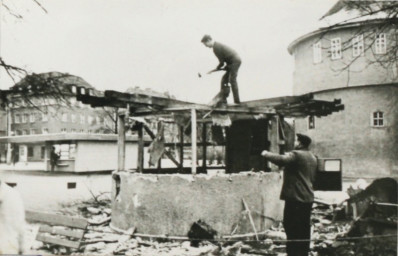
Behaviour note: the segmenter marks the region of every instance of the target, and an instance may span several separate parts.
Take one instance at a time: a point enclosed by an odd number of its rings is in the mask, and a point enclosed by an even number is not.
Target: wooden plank
[[[180,138],[179,147],[180,164],[180,168],[181,170],[185,167],[183,165],[184,159],[184,127],[182,126],[180,126],[179,133]]]
[[[39,212],[31,211],[26,211],[26,220],[30,221],[46,223],[52,225],[57,225],[84,229],[86,228],[88,224],[87,220],[82,218],[72,217],[62,215]]]
[[[38,233],[36,237],[36,240],[46,243],[54,244],[64,246],[70,248],[79,249],[81,242],[79,241],[72,241],[65,239],[57,238],[47,235],[40,233]]]
[[[84,234],[85,230],[79,229],[72,230],[68,230],[64,228],[60,227],[54,227],[46,225],[42,225],[39,229],[39,232],[44,233],[48,233],[56,235],[61,235],[69,237],[77,238],[78,239],[82,239],[82,238]]]
[[[240,106],[257,107],[274,106],[284,104],[289,104],[306,101],[313,99],[313,94],[303,94],[305,95],[297,96],[287,96],[264,99],[242,102],[238,105]]]
[[[106,90],[104,94],[105,94],[105,97],[123,102],[134,104],[144,104],[152,106],[169,106],[173,104],[192,104],[192,103],[173,99],[153,96],[143,94],[139,94],[123,93],[111,90]]]
[[[138,146],[137,167],[137,171],[141,173],[143,172],[144,164],[144,148],[143,131],[143,123],[138,129]]]
[[[207,124],[205,123],[203,123],[202,128],[202,167],[206,172],[207,162],[207,144],[206,146],[207,138]]]
[[[120,115],[118,119],[118,171],[123,171],[125,168],[125,161],[126,143],[125,124],[125,117],[124,115]]]
[[[197,157],[197,124],[196,111],[193,107],[191,110],[191,143],[192,141],[191,156],[192,163],[191,172],[194,176],[195,175],[197,170],[196,171],[197,165],[196,167]]]
[[[167,150],[169,149],[165,149],[164,153],[176,166],[180,166],[179,165],[178,161],[174,158],[170,151]],[[146,131],[153,141],[154,138],[155,139],[156,136],[150,129],[147,125],[143,124],[144,126],[145,131]]]

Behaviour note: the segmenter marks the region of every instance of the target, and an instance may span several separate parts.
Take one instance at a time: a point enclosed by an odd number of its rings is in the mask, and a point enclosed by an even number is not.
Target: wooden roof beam
[[[124,93],[110,90],[106,90],[105,93],[105,97],[108,98],[122,102],[130,104],[135,104],[152,105],[156,106],[165,107],[176,104],[190,105],[193,103],[181,101],[173,99],[146,95],[144,94],[138,94]]]

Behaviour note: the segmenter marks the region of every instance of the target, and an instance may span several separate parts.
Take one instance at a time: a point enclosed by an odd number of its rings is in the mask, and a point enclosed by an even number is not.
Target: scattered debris
[[[259,242],[255,238],[255,234],[248,239],[238,239],[246,241],[234,241],[223,238],[208,224],[201,220],[193,223],[186,241],[174,241],[166,239],[142,238],[138,237],[134,227],[123,233],[119,233],[109,227],[111,211],[109,200],[97,200],[93,200],[76,205],[77,211],[72,207],[68,208],[69,215],[83,217],[88,220],[89,225],[85,234],[81,250],[67,251],[64,247],[45,244],[37,241],[34,242],[30,253],[36,252],[40,254],[101,255],[151,255],[178,256],[182,255],[191,256],[231,256],[240,255],[244,256],[263,255],[273,256],[282,255],[285,251],[286,235],[282,225],[277,223],[268,231],[258,233]],[[364,190],[360,189],[350,195],[366,201],[368,206],[361,215],[354,219],[351,214],[345,214],[351,198],[344,204],[339,205],[320,202],[314,203],[312,218],[312,233],[311,256],[354,255],[381,255],[392,256],[397,254],[397,202],[379,189],[373,189],[376,193],[364,192],[372,188],[372,184]],[[37,232],[38,228],[30,227],[29,232]],[[374,200],[380,198],[374,195],[382,195],[383,200]],[[367,193],[371,200],[366,196],[360,194]],[[384,202],[387,197],[388,202]]]
[[[216,239],[217,233],[212,227],[202,220],[198,220],[198,221],[193,223],[189,232],[188,233],[188,238],[191,239],[191,245],[195,247],[198,247],[200,241],[203,240],[212,240]]]

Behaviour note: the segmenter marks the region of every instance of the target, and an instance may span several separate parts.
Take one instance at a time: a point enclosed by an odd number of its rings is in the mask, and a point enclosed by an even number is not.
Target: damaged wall
[[[206,222],[222,235],[229,235],[239,224],[236,234],[252,233],[253,229],[247,216],[243,215],[244,207],[242,203],[242,197],[246,201],[251,211],[257,231],[262,231],[270,227],[273,223],[273,219],[282,220],[283,201],[279,200],[282,179],[279,173],[244,173],[212,176],[204,175],[155,175],[121,172],[114,174],[112,193],[112,226],[116,228],[126,230],[133,226],[137,228],[137,232],[146,234],[161,235],[186,236],[192,224],[200,219]]]

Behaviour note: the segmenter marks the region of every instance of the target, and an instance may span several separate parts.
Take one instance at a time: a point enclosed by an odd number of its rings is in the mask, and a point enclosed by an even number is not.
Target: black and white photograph
[[[234,256],[397,256],[398,218],[398,0],[0,0],[0,255]]]

